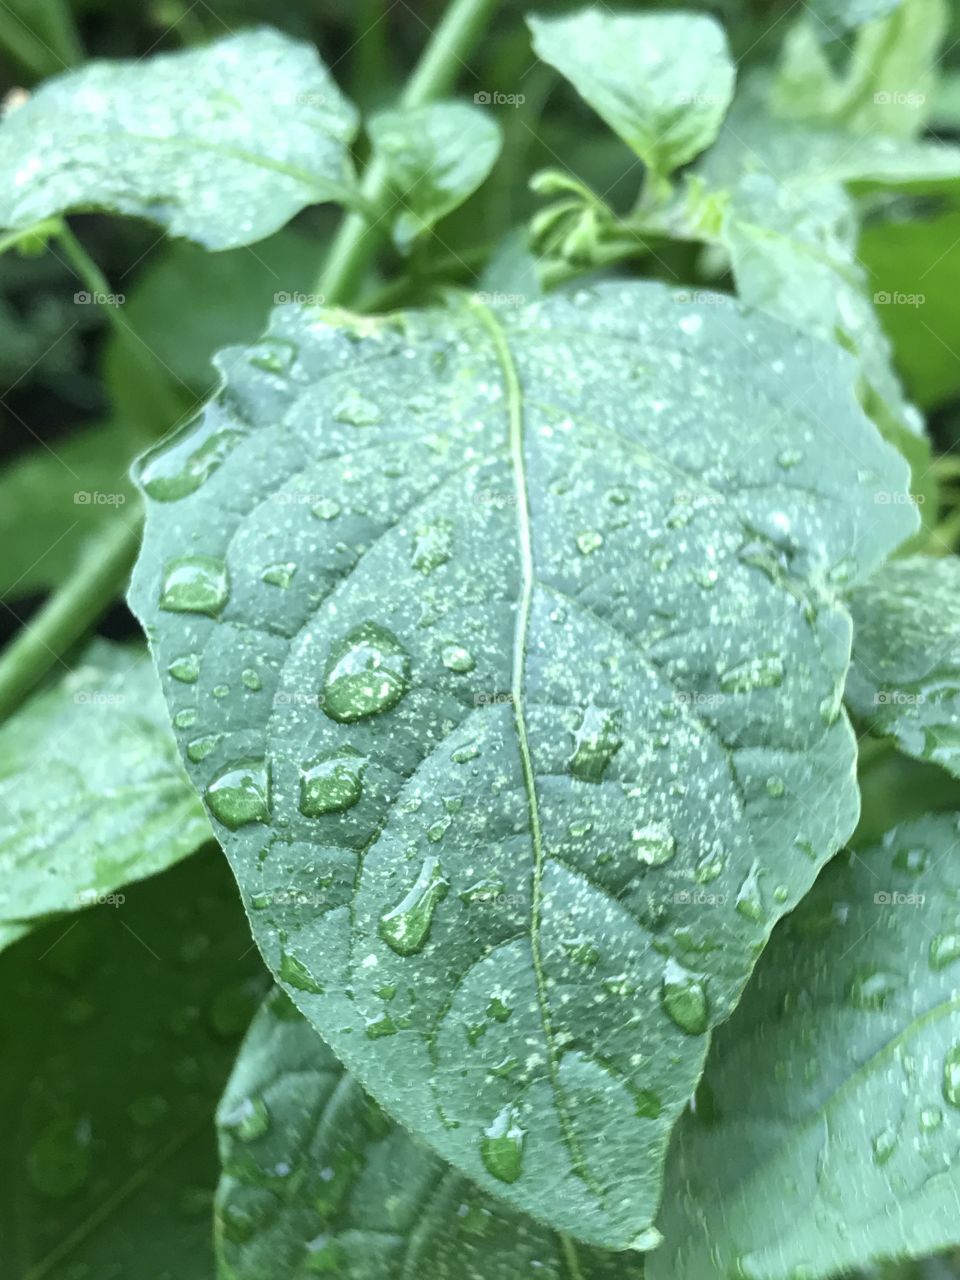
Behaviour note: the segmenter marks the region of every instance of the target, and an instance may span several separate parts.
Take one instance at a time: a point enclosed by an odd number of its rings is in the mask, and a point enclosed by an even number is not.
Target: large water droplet
[[[687,1034],[698,1035],[706,1031],[708,1023],[708,1010],[706,994],[702,982],[671,958],[665,966],[661,990],[661,1002],[665,1011],[678,1027]]]
[[[489,1126],[484,1129],[480,1145],[481,1158],[485,1167],[492,1176],[505,1183],[514,1183],[522,1174],[523,1150],[526,1132],[520,1125],[517,1110],[513,1105],[507,1105],[498,1114]]]
[[[443,519],[418,528],[414,536],[413,548],[411,566],[427,576],[452,558],[453,551],[453,525],[451,521]]]
[[[438,857],[428,857],[424,861],[416,882],[398,904],[380,917],[379,932],[382,939],[400,956],[409,956],[420,950],[427,940],[436,907],[446,897],[450,883],[445,879]]]
[[[267,566],[261,573],[261,580],[267,584],[283,589],[289,589],[298,568],[297,562],[287,561],[280,561]]]
[[[306,964],[288,951],[282,950],[278,973],[280,979],[299,990],[313,994],[324,994],[324,987],[311,973]]]
[[[638,860],[648,866],[661,866],[673,859],[676,849],[676,843],[671,831],[664,823],[652,823],[640,828],[634,829],[631,833],[632,848]]]
[[[166,564],[160,599],[160,607],[167,611],[205,614],[215,618],[222,610],[229,597],[227,569],[223,559],[204,555],[191,555],[172,560]]]
[[[947,1053],[944,1060],[942,1084],[943,1097],[952,1107],[960,1109],[960,1041],[956,1041]]]
[[[362,777],[367,760],[349,746],[339,750],[319,757],[300,771],[300,796],[299,807],[304,816],[315,817],[332,812],[344,811],[358,802],[362,793]]]
[[[324,675],[321,704],[326,714],[338,722],[349,723],[389,710],[399,702],[408,688],[409,676],[409,656],[396,636],[388,630],[372,622],[365,622],[356,627],[331,651]]]
[[[449,669],[459,674],[468,673],[474,669],[475,661],[469,650],[458,644],[448,644],[442,649],[441,658],[444,666]]]
[[[270,771],[268,763],[262,759],[249,759],[228,764],[205,789],[205,798],[215,817],[232,831],[251,823],[268,821],[270,814]]]
[[[758,923],[763,920],[765,913],[760,881],[760,869],[758,863],[754,862],[739,889],[736,901],[736,910],[745,918]]]
[[[599,783],[612,758],[622,745],[621,726],[622,716],[620,710],[603,708],[591,703],[583,711],[580,724],[574,733],[574,751],[568,762],[571,774],[579,780],[592,783]]]
[[[784,674],[783,659],[777,654],[765,654],[738,663],[724,671],[720,677],[720,687],[722,691],[732,693],[748,692],[762,688],[779,687],[782,683]]]
[[[884,1008],[889,998],[897,992],[903,984],[903,978],[895,973],[877,968],[858,971],[849,982],[847,990],[848,1000],[857,1008],[868,1011],[878,1011]]]
[[[140,481],[147,494],[156,500],[164,502],[181,499],[196,491],[223,463],[244,433],[234,427],[224,427],[219,420],[220,411],[215,404],[206,410],[207,417],[196,426],[192,425],[166,445],[150,454],[140,473]]]
[[[168,667],[168,673],[175,679],[184,683],[195,683],[199,675],[200,656],[196,653],[191,652],[173,660]]]

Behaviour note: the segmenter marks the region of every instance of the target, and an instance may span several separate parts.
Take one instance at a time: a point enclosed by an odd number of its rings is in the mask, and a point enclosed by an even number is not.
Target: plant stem
[[[0,658],[0,718],[6,718],[22,701],[54,663],[61,660],[63,654],[84,635],[116,597],[118,587],[127,577],[135,561],[140,541],[140,525],[122,520],[93,545],[73,575],[48,600],[33,619],[22,628]]]
[[[121,315],[119,306],[107,303],[103,305],[107,320],[125,347],[142,381],[142,417],[129,425],[134,443],[138,448],[167,431],[182,416],[184,405],[170,385],[170,373]],[[90,294],[104,298],[112,294],[110,286],[103,273],[64,220],[57,229],[57,236],[75,272]]]
[[[83,60],[84,52],[67,0],[41,0],[37,7],[42,15],[50,44],[54,53],[66,67],[72,67]]]
[[[0,43],[19,64],[37,78],[42,78],[61,68],[52,53],[25,23],[9,10],[0,5]]]
[[[411,108],[426,104],[449,91],[475,39],[499,0],[454,0],[431,37],[398,102],[399,107]],[[323,295],[328,305],[335,305],[350,299],[368,262],[385,231],[382,217],[372,221],[360,214],[350,213],[345,216],[331,247],[317,285],[317,292]],[[390,193],[383,166],[375,159],[368,167],[362,185],[362,195],[367,204],[379,210]]]

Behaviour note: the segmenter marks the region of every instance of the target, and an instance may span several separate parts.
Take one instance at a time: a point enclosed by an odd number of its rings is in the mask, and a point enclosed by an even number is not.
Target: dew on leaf
[[[862,969],[854,974],[847,987],[847,998],[856,1008],[867,1011],[879,1011],[885,1007],[890,997],[896,993],[903,985],[903,978],[896,973],[878,968]]]
[[[579,726],[574,732],[574,751],[567,764],[572,775],[581,781],[599,784],[611,760],[623,743],[621,732],[622,715],[619,710],[599,707],[591,702],[583,711]]]
[[[706,995],[702,982],[672,959],[668,959],[664,971],[661,989],[661,1004],[667,1014],[678,1027],[687,1034],[698,1035],[706,1031],[708,1023],[708,1011]]]
[[[349,746],[321,756],[300,769],[300,785],[299,806],[301,813],[308,817],[319,817],[326,813],[343,811],[355,805],[361,797],[363,772],[367,763],[366,758]]]
[[[191,762],[199,763],[212,753],[220,743],[223,735],[214,733],[200,736],[187,743],[186,753]]]
[[[265,1102],[260,1096],[252,1096],[243,1099],[222,1117],[223,1126],[232,1131],[243,1141],[252,1141],[261,1137],[267,1132],[270,1126],[270,1114]]]
[[[581,554],[587,556],[599,549],[603,545],[604,539],[602,533],[596,530],[585,530],[577,534],[576,539],[576,545]]]
[[[336,501],[332,499],[321,499],[311,507],[312,514],[317,518],[324,521],[329,521],[335,518],[340,514],[342,509],[340,504]]]
[[[229,589],[226,565],[222,559],[205,555],[190,555],[171,560],[165,567],[160,599],[160,608],[169,612],[198,613],[216,617],[224,609],[229,597]]]
[[[379,923],[379,935],[399,956],[410,956],[421,950],[427,940],[435,911],[439,903],[446,897],[450,885],[443,874],[439,859],[430,856],[424,861],[415,883],[396,906],[381,915]]]
[[[296,989],[313,994],[323,994],[324,988],[322,984],[314,978],[307,966],[298,958],[288,951],[282,950],[278,973],[280,979]]]
[[[167,669],[172,678],[184,683],[195,683],[199,676],[200,655],[192,652],[180,657],[171,662]]]
[[[944,1098],[950,1106],[960,1109],[960,1039],[949,1048],[944,1060],[942,1080],[942,1089]]]
[[[248,759],[234,762],[225,766],[207,786],[204,793],[206,801],[215,817],[232,831],[248,824],[268,821],[270,814],[270,771],[268,763],[262,759]]]
[[[783,660],[777,654],[764,654],[738,663],[721,673],[719,682],[721,691],[731,693],[744,693],[763,688],[771,688],[781,686],[784,674]]]
[[[425,575],[429,575],[451,559],[453,552],[453,525],[451,521],[442,519],[418,528],[414,534],[411,566]]]
[[[409,656],[394,633],[372,622],[365,622],[354,628],[332,649],[326,667],[322,687],[321,704],[324,711],[330,718],[342,723],[349,723],[389,710],[397,704],[407,691],[409,683]]]
[[[175,437],[171,444],[162,446],[150,454],[140,473],[140,481],[146,493],[155,500],[165,502],[180,500],[197,491],[208,478],[221,466],[243,434],[235,428],[224,427],[217,421],[215,410],[210,409],[210,427],[205,420],[186,429],[182,437]],[[198,437],[205,433],[206,437],[198,441]]]
[[[676,843],[671,831],[664,823],[651,823],[631,831],[631,847],[637,859],[645,865],[653,867],[664,865],[672,859],[676,851]]]
[[[754,862],[742,883],[736,898],[736,911],[745,918],[758,923],[763,920],[765,912],[760,884],[760,869],[758,864]]]
[[[288,589],[291,585],[298,568],[297,562],[287,561],[272,563],[261,572],[261,579],[264,583],[283,589]]]
[[[488,1172],[499,1181],[510,1184],[516,1182],[522,1173],[523,1153],[526,1132],[520,1125],[516,1108],[508,1104],[499,1112],[490,1125],[483,1130],[480,1146],[481,1159]]]
[[[468,673],[474,669],[475,661],[469,650],[461,645],[453,643],[444,646],[441,655],[443,665],[450,670],[459,673]]]
[[[371,426],[379,423],[382,416],[380,410],[376,404],[355,391],[350,391],[339,402],[332,413],[335,421],[349,425],[364,426]]]
[[[253,668],[245,668],[241,674],[241,680],[245,687],[252,691],[258,691],[262,689],[262,679],[258,672]]]
[[[937,934],[931,941],[929,949],[929,962],[932,969],[941,970],[960,958],[960,933]]]

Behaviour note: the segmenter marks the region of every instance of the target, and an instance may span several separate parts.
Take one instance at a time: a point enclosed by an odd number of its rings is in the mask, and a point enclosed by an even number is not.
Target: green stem
[[[26,70],[37,78],[42,78],[58,70],[62,69],[52,53],[25,23],[7,8],[0,6],[0,45]]]
[[[116,598],[132,568],[140,544],[140,526],[123,521],[94,544],[71,578],[54,593],[30,622],[24,625],[0,658],[0,718],[7,718],[52,666],[81,638]]]
[[[450,90],[467,54],[499,0],[453,0],[440,24],[433,33],[399,100],[399,107],[413,108],[434,100]],[[370,220],[359,214],[351,213],[346,215],[333,242],[317,285],[317,292],[323,295],[328,305],[336,305],[352,297],[365,268],[386,230],[385,219]],[[362,194],[366,203],[380,210],[389,195],[385,169],[375,160],[367,167],[362,186]]]
[[[84,52],[69,5],[66,0],[41,0],[38,8],[46,28],[48,39],[53,51],[66,67],[73,67],[83,60]]]
[[[102,307],[111,326],[124,346],[141,380],[141,414],[137,422],[128,424],[135,444],[138,448],[167,431],[182,416],[184,405],[169,383],[171,375],[151,349],[122,317],[119,305],[104,303]],[[62,221],[57,230],[57,236],[74,270],[89,294],[103,298],[111,297],[112,291],[105,276],[66,222]]]

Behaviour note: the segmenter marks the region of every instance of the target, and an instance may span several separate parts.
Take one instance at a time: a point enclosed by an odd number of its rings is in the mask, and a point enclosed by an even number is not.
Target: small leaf
[[[181,770],[152,666],[141,650],[97,641],[74,672],[38,695],[0,727],[0,921],[20,928],[43,917],[96,904],[130,882],[150,876],[191,853],[211,835],[208,823]]]
[[[960,562],[954,557],[913,556],[890,562],[854,591],[849,601],[855,624],[853,661],[848,677],[845,699],[852,712],[866,723],[874,734],[893,738],[901,752],[940,765],[960,778]]]
[[[690,13],[644,14],[615,14],[596,8],[586,8],[578,13],[555,18],[528,17],[535,53],[562,73],[590,105],[654,173],[665,176],[709,147],[716,137],[733,95],[735,69],[722,27],[711,17]]]
[[[271,995],[250,1028],[216,1115],[223,1172],[217,1197],[217,1241],[221,1275],[232,1280],[262,1280],[263,1276],[335,1275],[341,1280],[402,1280],[413,1268],[430,1280],[506,1280],[529,1272],[546,1277],[577,1276],[579,1280],[640,1280],[643,1265],[638,1255],[604,1253],[573,1242],[520,1215],[448,1167],[394,1124],[353,1079],[281,990]]]
[[[386,111],[372,117],[367,126],[375,155],[385,169],[393,192],[391,213],[394,238],[400,250],[408,251],[414,241],[461,204],[483,183],[494,165],[501,148],[501,133],[495,121],[485,112],[465,103],[450,102]]]
[[[354,185],[347,150],[356,128],[356,115],[312,47],[265,27],[222,39],[206,47],[130,61],[97,61],[48,81],[4,120],[0,132],[0,227],[18,230],[58,214],[95,209],[147,218],[176,236],[191,238],[209,249],[224,249],[252,243],[276,231],[305,206],[316,202],[353,199]]]
[[[665,1244],[646,1259],[648,1280],[701,1280],[706,1276],[742,1276],[754,1280],[820,1280],[890,1257],[921,1257],[960,1243],[956,1203],[960,1188],[960,999],[956,988],[960,966],[960,878],[956,856],[960,827],[957,814],[922,817],[887,833],[880,847],[840,859],[825,870],[809,897],[777,929],[733,1018],[719,1030],[694,1106],[674,1132],[660,1222]]]
[[[381,319],[282,309],[249,360],[226,353],[227,382],[200,422],[148,455],[141,468],[149,521],[131,600],[150,635],[173,711],[194,715],[178,733],[196,787],[208,797],[268,962],[340,1058],[400,1121],[492,1194],[590,1243],[626,1248],[648,1239],[666,1136],[700,1073],[709,1028],[727,1017],[776,918],[797,902],[855,823],[854,744],[840,707],[851,629],[838,593],[916,527],[910,503],[878,505],[875,492],[905,492],[906,466],[863,415],[853,395],[851,358],[732,302],[699,307],[658,284],[612,284],[516,309],[456,301],[450,308]],[[348,805],[304,812],[304,777],[345,750],[365,761]],[[199,681],[186,687],[163,674],[181,653],[200,654]],[[288,353],[285,373],[262,368],[262,347]]]
[[[0,1027],[5,1063],[0,1078],[0,1108],[9,1121],[0,1178],[6,1220],[0,1235],[0,1273],[12,1280],[110,1276],[157,1280],[210,1280],[215,1268],[210,1226],[218,1170],[210,1132],[212,1113],[241,1038],[268,985],[224,861],[211,850],[129,890],[121,904],[106,903],[74,919],[48,922],[0,956]]]

